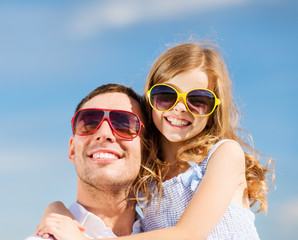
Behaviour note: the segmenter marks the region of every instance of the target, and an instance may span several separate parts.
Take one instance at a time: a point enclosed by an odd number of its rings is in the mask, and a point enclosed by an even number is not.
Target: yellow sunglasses
[[[168,111],[172,109],[182,97],[185,105],[189,111],[194,115],[203,117],[211,115],[219,104],[220,104],[220,100],[216,97],[215,93],[210,90],[202,88],[194,89],[186,93],[182,93],[178,92],[175,88],[169,85],[165,84],[156,84],[149,90],[147,94],[148,94],[149,102],[152,108],[159,111]]]

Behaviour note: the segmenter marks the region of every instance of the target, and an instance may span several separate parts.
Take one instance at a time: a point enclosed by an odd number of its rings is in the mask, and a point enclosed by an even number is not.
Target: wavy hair
[[[261,155],[256,152],[252,144],[244,140],[239,133],[246,133],[238,128],[238,122],[239,112],[234,105],[231,90],[231,83],[225,63],[217,47],[209,43],[184,43],[171,48],[162,54],[154,63],[148,75],[144,92],[145,103],[149,121],[148,126],[150,135],[146,137],[151,140],[150,151],[144,164],[146,167],[142,168],[140,174],[140,179],[137,189],[141,191],[143,195],[149,197],[152,190],[153,183],[157,190],[154,196],[155,198],[158,193],[161,198],[161,189],[163,178],[168,168],[167,160],[163,156],[161,148],[161,134],[154,125],[152,118],[152,110],[150,106],[147,94],[148,90],[155,84],[165,82],[174,77],[178,74],[196,68],[198,68],[208,76],[208,89],[212,90],[221,101],[221,104],[209,118],[204,130],[194,137],[184,142],[177,152],[176,158],[178,169],[182,169],[186,167],[188,161],[199,163],[206,157],[209,151],[215,143],[222,139],[232,139],[240,143],[245,152],[246,166],[245,172],[247,184],[247,192],[251,208],[255,203],[259,202],[259,207],[256,212],[267,210],[267,204],[268,184],[266,176],[268,173],[272,173],[272,183],[274,179],[273,169],[274,165],[272,158],[268,161],[265,167],[260,164],[259,159]],[[270,170],[269,163],[272,163]]]

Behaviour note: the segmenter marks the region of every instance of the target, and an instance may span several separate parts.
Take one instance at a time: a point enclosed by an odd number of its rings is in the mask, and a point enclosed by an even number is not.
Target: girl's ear
[[[69,149],[68,158],[70,162],[74,163],[75,161],[75,153],[74,140],[74,136],[71,136],[69,142]]]

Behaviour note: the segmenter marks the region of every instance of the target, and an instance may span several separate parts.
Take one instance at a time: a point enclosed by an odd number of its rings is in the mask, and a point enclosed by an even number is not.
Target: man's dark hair
[[[81,101],[78,105],[75,112],[76,112],[81,109],[82,105],[94,97],[101,94],[108,93],[121,93],[125,94],[138,102],[141,106],[142,109],[142,98],[132,89],[128,87],[122,85],[116,84],[106,84],[99,87],[98,87],[90,93],[83,99]]]

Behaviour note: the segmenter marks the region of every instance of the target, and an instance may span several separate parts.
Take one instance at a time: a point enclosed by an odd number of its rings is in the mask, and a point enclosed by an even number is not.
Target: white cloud
[[[148,1],[134,0],[127,0],[125,1],[117,0],[115,1],[97,1],[87,6],[82,7],[76,11],[72,19],[71,28],[72,35],[73,34],[80,37],[86,37],[94,34],[98,34],[110,28],[121,28],[129,26],[139,22],[153,21],[157,21],[175,18],[204,11],[212,10],[216,8],[225,7],[244,4],[248,2],[248,0],[172,0],[152,0]]]

